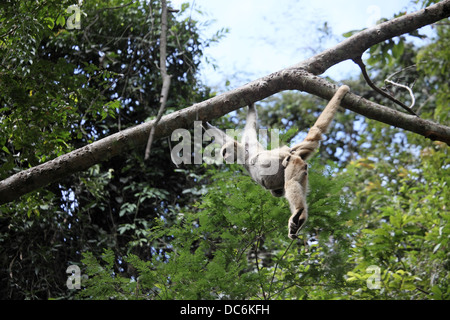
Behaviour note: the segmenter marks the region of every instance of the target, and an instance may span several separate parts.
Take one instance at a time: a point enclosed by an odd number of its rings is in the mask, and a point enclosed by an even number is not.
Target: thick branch
[[[425,26],[446,18],[450,17],[450,0],[445,0],[421,10],[385,22],[364,30],[350,37],[339,44],[318,54],[295,65],[295,67],[301,67],[314,74],[318,75],[323,73],[332,66],[340,62],[360,56],[369,48],[374,45],[384,41],[403,34],[408,33]]]
[[[298,90],[307,92],[329,100],[337,89],[335,85],[306,71],[307,70],[317,74],[324,72],[327,68],[344,60],[358,56],[370,46],[384,40],[416,29],[424,25],[438,21],[450,15],[450,0],[446,0],[424,10],[384,23],[355,35],[333,48],[300,63],[296,66],[279,71],[249,83],[241,87],[163,117],[155,128],[155,139],[169,136],[176,128],[191,128],[195,120],[205,121],[220,117],[230,112],[285,90]],[[146,144],[150,129],[156,122],[151,121],[112,135],[43,164],[16,174],[0,182],[0,204],[10,202],[29,192],[57,181],[71,174],[87,169],[95,164],[135,148],[143,148]],[[450,128],[439,124],[397,111],[369,101],[349,92],[342,101],[342,106],[367,117],[416,133],[433,140],[439,140],[450,144]]]
[[[280,71],[260,79],[251,82],[241,87],[187,108],[162,117],[159,123],[155,128],[155,138],[169,137],[176,128],[191,128],[195,120],[205,121],[220,117],[235,110],[284,90],[298,90],[307,92],[329,100],[338,88],[326,80],[308,73],[304,70],[291,68]],[[150,130],[154,124],[154,120],[110,136],[38,166],[16,174],[0,182],[0,204],[14,200],[26,193],[53,182],[76,172],[84,170],[95,164],[120,154],[125,153],[131,149],[144,147]],[[450,144],[450,128],[397,111],[369,101],[352,93],[347,93],[341,105],[344,107],[373,119],[401,128],[408,130],[432,139],[440,140]]]
[[[368,74],[367,73],[365,66],[361,58],[362,57],[358,57],[353,59],[353,60],[360,68],[362,72],[364,78],[369,86],[374,90],[380,94],[394,102],[400,106],[404,109],[409,113],[417,116],[417,114],[412,110],[394,97],[389,94],[376,86],[371,80]]]

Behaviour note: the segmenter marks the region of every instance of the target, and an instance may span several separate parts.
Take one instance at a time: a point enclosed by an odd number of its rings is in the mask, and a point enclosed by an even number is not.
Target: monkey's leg
[[[310,130],[305,140],[310,140],[314,141],[317,140],[321,140],[321,134],[326,132],[336,113],[339,107],[341,102],[345,95],[350,90],[348,86],[344,85],[338,88],[338,89],[321,114],[316,121],[312,129],[315,128],[318,130]]]

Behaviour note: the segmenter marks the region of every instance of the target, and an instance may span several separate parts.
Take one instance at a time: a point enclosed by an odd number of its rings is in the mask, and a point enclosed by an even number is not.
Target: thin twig
[[[162,9],[161,24],[160,47],[160,69],[163,82],[161,91],[160,102],[160,108],[158,112],[157,116],[151,128],[145,152],[145,159],[146,161],[149,157],[156,127],[162,116],[164,112],[167,100],[169,90],[170,86],[171,76],[167,74],[167,68],[166,63],[167,51],[167,12],[168,12],[166,0],[162,0],[161,3]]]
[[[411,109],[414,107],[415,103],[415,97],[412,90],[412,85],[411,87],[394,82],[391,80],[390,79],[396,75],[406,70],[408,70],[412,68],[416,68],[416,64],[412,64],[414,65],[409,66],[398,71],[390,75],[385,81],[386,82],[391,84],[405,89],[408,90],[409,93],[411,97],[411,105],[408,107]]]
[[[405,85],[400,84],[387,79],[384,81],[391,84],[405,89],[408,90],[409,93],[411,97],[411,106],[410,104],[409,108],[413,108],[415,104],[415,98],[411,88]]]
[[[364,78],[370,87],[374,90],[397,104],[407,111],[409,113],[416,116],[418,115],[408,107],[398,100],[389,94],[379,88],[373,83],[368,75],[364,64],[360,56],[357,57],[352,59],[360,68],[362,72]]]
[[[295,240],[296,239],[292,239],[290,243],[283,254],[277,262],[275,266],[271,281],[269,289],[269,297],[268,297],[270,300],[272,288],[273,283],[277,268],[278,268],[279,263],[284,257],[288,251]]]
[[[261,237],[261,231],[259,235],[257,235],[257,239],[255,245],[255,262],[258,273],[259,275],[260,273],[260,271],[258,259],[258,248]],[[266,292],[265,292],[263,284],[260,278],[260,285],[264,300],[266,300]]]
[[[394,76],[404,71],[412,68],[416,68],[416,64],[413,64],[413,65],[406,67],[398,71],[397,71],[389,76],[387,79],[388,80],[389,80]]]

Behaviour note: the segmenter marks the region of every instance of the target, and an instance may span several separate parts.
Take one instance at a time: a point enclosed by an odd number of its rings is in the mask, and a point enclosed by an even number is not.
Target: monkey
[[[289,203],[291,214],[288,224],[288,237],[294,240],[306,222],[308,217],[306,199],[308,178],[306,161],[312,156],[319,146],[323,135],[330,125],[346,93],[350,90],[348,86],[342,85],[336,92],[307,134],[304,140],[292,147],[284,146],[271,150],[264,149],[257,139],[257,112],[254,104],[249,104],[244,132],[240,143],[221,130],[206,122],[204,126],[208,135],[215,137],[215,141],[221,145],[221,155],[226,163],[235,163],[242,164],[253,180],[266,189],[270,191],[273,196],[278,197],[285,196]]]
[[[257,139],[257,112],[253,103],[248,108],[246,123],[241,141],[241,143],[228,136],[221,130],[211,125],[207,121],[204,126],[207,133],[215,137],[215,141],[222,146],[220,151],[222,156],[226,163],[235,163],[242,164],[253,180],[271,192],[273,196],[280,197],[284,195],[284,171],[282,168],[282,162],[284,158],[290,154],[290,148],[286,146],[272,150],[266,150]]]

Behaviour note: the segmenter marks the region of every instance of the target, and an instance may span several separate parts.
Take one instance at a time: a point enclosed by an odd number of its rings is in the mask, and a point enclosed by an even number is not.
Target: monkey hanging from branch
[[[273,196],[279,197],[284,196],[289,202],[291,214],[288,222],[289,238],[295,239],[308,218],[306,198],[308,185],[308,167],[306,160],[310,158],[319,146],[322,136],[327,130],[334,117],[342,99],[349,90],[349,86],[343,85],[336,92],[302,142],[291,147],[285,146],[271,150],[264,149],[257,139],[257,112],[254,104],[249,105],[247,117],[241,142],[236,141],[221,130],[207,123],[204,126],[208,134],[215,137],[215,141],[221,145],[221,154],[226,163],[241,163],[249,173],[253,180],[271,192]]]

